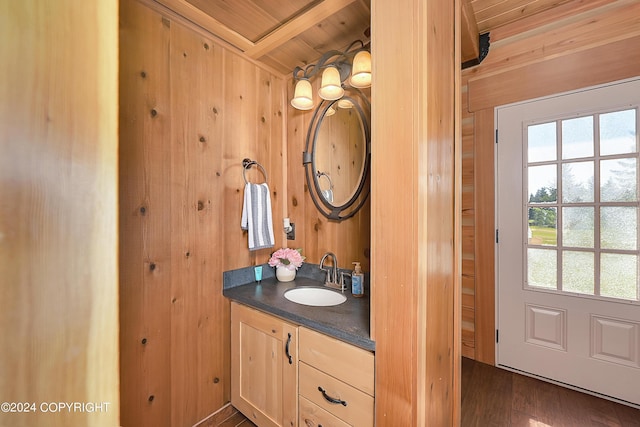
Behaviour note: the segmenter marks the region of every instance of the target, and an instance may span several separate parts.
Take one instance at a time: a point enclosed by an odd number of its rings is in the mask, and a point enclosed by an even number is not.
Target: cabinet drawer
[[[350,427],[349,425],[300,395],[299,400],[299,427]]]
[[[299,327],[299,359],[304,362],[343,381],[368,394],[374,396],[374,354],[367,351],[303,327]]]
[[[374,398],[367,394],[339,380],[304,363],[299,363],[299,395],[305,398],[351,425],[356,426],[373,426],[374,412]],[[328,398],[337,399],[345,402],[345,404],[329,402]],[[319,388],[325,391],[326,397]]]

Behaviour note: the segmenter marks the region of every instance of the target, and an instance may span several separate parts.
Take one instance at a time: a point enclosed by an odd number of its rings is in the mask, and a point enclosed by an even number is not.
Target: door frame
[[[561,386],[639,409],[640,405],[576,386],[567,383],[506,366],[498,364],[499,334],[499,271],[499,249],[498,218],[499,214],[498,171],[498,110],[513,106],[540,101],[595,89],[632,82],[640,82],[640,76],[632,77],[570,90],[557,93],[496,106],[492,107],[493,131],[492,159],[493,197],[493,222],[495,239],[493,243],[493,281],[494,313],[493,320],[496,334],[494,338],[494,359],[493,366],[526,376],[543,380],[547,382]],[[636,126],[640,128],[640,121]]]

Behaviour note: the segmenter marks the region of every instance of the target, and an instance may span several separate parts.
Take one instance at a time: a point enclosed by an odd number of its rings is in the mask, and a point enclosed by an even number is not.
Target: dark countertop
[[[315,265],[306,263],[298,270],[295,281],[289,282],[279,282],[275,277],[274,269],[266,264],[262,264],[263,278],[260,284],[256,283],[254,277],[254,266],[223,272],[223,295],[231,300],[247,305],[290,321],[295,324],[301,325],[370,351],[375,351],[375,343],[370,338],[370,304],[368,292],[368,287],[365,287],[365,296],[361,298],[354,298],[348,290],[343,293],[348,299],[343,303],[335,306],[321,307],[302,305],[287,300],[284,296],[285,291],[294,287],[318,286],[322,287],[324,280],[323,272]]]

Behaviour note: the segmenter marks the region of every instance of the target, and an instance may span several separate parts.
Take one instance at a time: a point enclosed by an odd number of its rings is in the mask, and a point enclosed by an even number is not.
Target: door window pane
[[[589,116],[551,121],[527,126],[526,191],[525,197],[527,234],[526,247],[526,278],[529,287],[593,296],[627,299],[634,301],[640,301],[639,199],[639,148],[637,108],[620,111],[599,113]]]
[[[580,162],[564,163],[562,166],[562,199],[563,203],[581,203],[594,201],[594,166],[592,161]]]
[[[530,207],[528,219],[529,223],[528,238],[529,244],[536,245],[547,245],[556,246],[557,242],[557,208],[553,207]]]
[[[556,142],[556,122],[552,122],[541,124],[528,126],[528,162],[552,161],[556,159],[557,155]]]
[[[529,286],[551,289],[557,289],[557,252],[554,250],[544,249],[528,248],[527,253],[527,263],[528,267],[527,272],[527,281]]]
[[[593,116],[586,116],[562,121],[562,159],[569,159],[589,157],[594,156],[593,131]]]
[[[545,165],[543,166],[532,166],[528,167],[528,184],[529,198],[530,202],[543,203],[551,203],[557,201],[557,186],[556,165]]]
[[[594,207],[564,207],[562,210],[563,215],[562,222],[562,242],[563,246],[571,247],[594,248]]]
[[[637,159],[633,158],[624,158],[618,159],[604,160],[600,162],[600,183],[601,201],[606,202],[632,202],[637,200]]]
[[[601,256],[601,279],[600,292],[602,296],[627,299],[638,299],[638,258],[636,255],[603,253]]]
[[[634,207],[619,207],[601,207],[601,247],[604,249],[629,250],[637,250],[637,209]]]
[[[636,124],[636,109],[627,110],[603,114],[600,115],[600,155],[607,155],[633,153],[637,151]]]
[[[594,294],[594,254],[591,252],[563,251],[562,274],[562,282],[563,290],[569,292],[573,292],[592,295]]]

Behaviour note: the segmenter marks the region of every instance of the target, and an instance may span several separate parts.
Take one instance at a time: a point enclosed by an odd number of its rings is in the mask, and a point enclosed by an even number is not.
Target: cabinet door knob
[[[288,356],[289,364],[292,364],[292,356],[290,355],[289,348],[292,336],[291,333],[288,333],[288,336],[285,348],[285,351],[287,358]]]
[[[347,402],[336,398],[334,398],[328,395],[324,389],[320,386],[319,385],[318,389],[322,394],[325,399],[326,400],[331,403],[336,404],[340,404],[344,406],[347,406]]]

